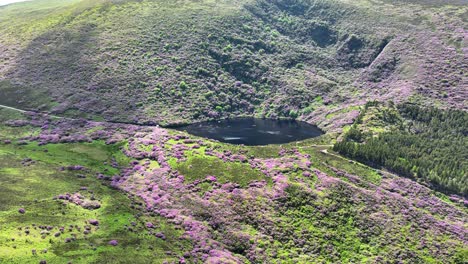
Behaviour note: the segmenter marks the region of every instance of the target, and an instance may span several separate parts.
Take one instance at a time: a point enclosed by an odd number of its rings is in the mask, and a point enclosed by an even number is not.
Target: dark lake
[[[185,131],[191,134],[220,141],[225,143],[251,145],[252,146],[256,145],[279,144],[302,140],[319,136],[324,133],[318,127],[304,122],[288,120],[278,120],[250,118],[241,118],[237,119],[230,119],[218,121],[201,122],[175,128],[178,130]]]

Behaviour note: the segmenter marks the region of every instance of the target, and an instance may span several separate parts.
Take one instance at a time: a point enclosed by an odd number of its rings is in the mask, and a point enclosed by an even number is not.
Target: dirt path
[[[35,113],[39,113],[36,111],[29,111],[12,107],[4,105],[0,105],[0,108],[8,109],[11,110],[23,113],[28,113],[26,112]],[[58,116],[52,115],[45,113],[48,117],[56,118],[57,119],[62,119],[75,120],[77,119],[71,118]]]
[[[0,105],[0,108],[4,108],[20,112],[22,113],[26,113],[27,111],[20,109],[16,108],[3,105]]]
[[[332,153],[328,152],[328,149],[325,149],[321,150],[322,153],[336,157],[344,160],[348,161],[351,159],[348,159],[342,156]]]

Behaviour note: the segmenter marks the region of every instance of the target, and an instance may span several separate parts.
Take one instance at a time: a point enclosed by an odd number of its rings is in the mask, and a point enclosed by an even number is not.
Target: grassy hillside
[[[0,215],[0,260],[4,263],[38,263],[42,260],[52,263],[72,262],[77,263],[193,263],[391,263],[462,263],[467,256],[466,241],[466,201],[456,196],[448,197],[412,181],[350,161],[326,150],[326,146],[312,146],[324,140],[320,138],[292,144],[250,147],[230,145],[190,136],[182,132],[158,128],[84,121],[61,120],[51,121],[37,114],[25,116],[1,109],[0,176],[2,180]],[[94,226],[92,220],[98,220],[99,224]],[[117,245],[108,244],[115,240]]]
[[[464,50],[466,43],[463,37],[466,23],[466,7],[460,5],[460,1],[444,1],[445,5],[436,5],[429,1],[318,1],[306,0],[168,1],[67,1],[39,0],[0,8],[0,77],[1,103],[31,109],[47,110],[58,114],[127,122],[171,124],[242,115],[297,118],[316,123],[328,130],[339,129],[356,117],[355,107],[370,99],[403,101],[410,100],[423,104],[430,103],[464,109],[466,77],[458,70],[466,65]]]
[[[20,135],[35,134],[29,127],[6,127],[0,126],[0,179],[2,183],[0,191],[0,263],[39,263],[42,259],[50,263],[66,263],[70,261],[74,263],[160,263],[177,259],[166,252],[172,251],[176,254],[191,248],[190,243],[177,240],[182,231],[176,229],[163,218],[155,216],[141,214],[141,201],[129,198],[123,193],[111,188],[105,181],[98,179],[95,175],[114,176],[120,172],[120,166],[127,166],[130,160],[119,151],[119,144],[107,145],[100,141],[89,143],[57,144],[42,145],[33,142],[26,144],[10,144],[9,140],[15,140],[13,134]],[[15,115],[8,111],[0,110],[2,118]],[[165,234],[164,240],[155,236],[152,232]],[[147,230],[147,223],[155,224],[153,229]],[[117,240],[118,246],[108,244],[113,240]]]

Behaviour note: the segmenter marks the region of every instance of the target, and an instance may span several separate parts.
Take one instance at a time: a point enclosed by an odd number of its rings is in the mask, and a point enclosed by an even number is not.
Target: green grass
[[[347,113],[354,110],[359,110],[360,108],[360,106],[351,106],[349,107],[335,111],[326,115],[325,117],[326,119],[330,119],[340,114]]]
[[[119,144],[107,145],[102,141],[94,141],[90,143],[50,144],[40,146],[36,141],[23,146],[18,146],[13,144],[3,146],[0,151],[15,155],[22,158],[29,158],[57,166],[62,166],[81,165],[88,168],[97,170],[107,175],[113,175],[118,173],[118,169],[111,167],[109,163],[113,157],[118,163],[127,164],[131,160],[120,151],[120,147],[125,143],[123,142]]]
[[[0,141],[8,139],[9,140],[13,140],[25,137],[36,135],[40,129],[29,126],[19,127],[15,127],[0,125]],[[26,116],[21,112],[5,108],[0,107],[0,124],[10,120],[27,120]]]
[[[225,162],[219,158],[208,156],[194,154],[196,155],[189,156],[187,160],[183,162],[178,162],[174,159],[170,160],[170,165],[174,168],[178,170],[181,174],[185,176],[186,181],[191,182],[198,179],[202,180],[206,178],[206,176],[211,175],[215,176],[220,183],[233,182],[238,184],[243,187],[247,186],[252,181],[268,180],[267,182],[271,183],[271,179],[267,177],[259,171],[251,168],[248,164],[237,162]]]
[[[311,161],[313,162],[313,166],[318,168],[318,169],[327,173],[327,174],[339,177],[335,172],[330,169],[330,167],[340,170],[353,175],[357,176],[366,182],[370,182],[374,184],[380,184],[381,179],[381,175],[378,174],[377,171],[363,164],[356,162],[352,162],[345,158],[341,158],[328,154],[321,152],[322,150],[327,149],[328,153],[337,154],[325,147],[307,147],[305,148],[301,148],[300,151],[311,155]],[[347,180],[346,177],[342,179]]]
[[[189,248],[189,242],[177,239],[182,234],[162,218],[148,216],[138,217],[141,210],[138,206],[132,210],[133,202],[123,193],[110,187],[94,176],[98,172],[116,173],[115,169],[102,163],[115,157],[122,162],[126,162],[118,150],[118,145],[108,146],[101,142],[78,144],[60,144],[40,146],[34,143],[22,146],[0,144],[0,230],[0,263],[37,263],[44,258],[49,263],[66,263],[70,260],[74,263],[161,263],[165,260],[176,260],[164,253],[168,251],[179,252]],[[79,192],[88,198],[92,195],[101,203],[101,208],[94,210],[88,210],[71,203],[65,204],[61,201],[53,200],[54,195]],[[161,240],[145,231],[144,224],[147,220],[153,222],[157,227],[156,231],[165,233],[167,240]],[[99,229],[95,229],[88,235],[82,234],[88,219],[96,219],[100,221]],[[62,165],[84,165],[90,170],[74,172],[58,170]],[[49,235],[41,238],[41,228],[34,229],[33,225],[54,226]],[[27,157],[37,161],[28,166],[22,166],[21,161]],[[54,236],[60,226],[65,226],[65,232],[59,237]],[[76,241],[64,243],[65,238],[72,237],[72,233],[76,235]],[[114,247],[107,244],[112,239],[119,240],[119,245]],[[126,229],[132,222],[137,223],[133,232]],[[18,214],[18,208],[25,208],[26,214]],[[86,178],[78,178],[76,174],[85,174]],[[30,235],[25,234],[25,227],[29,227]],[[72,231],[67,231],[70,225],[75,226]],[[32,254],[33,249],[37,250],[38,256]],[[83,186],[87,187],[89,191],[79,189]],[[40,252],[47,248],[47,253]],[[76,230],[77,225],[82,231]]]
[[[21,112],[12,110],[10,109],[0,107],[0,122],[3,122],[8,120],[17,119],[23,119],[24,117],[24,116]]]
[[[13,140],[36,135],[39,133],[39,129],[31,127],[32,126],[18,127],[12,127],[0,126],[0,138],[3,139]]]

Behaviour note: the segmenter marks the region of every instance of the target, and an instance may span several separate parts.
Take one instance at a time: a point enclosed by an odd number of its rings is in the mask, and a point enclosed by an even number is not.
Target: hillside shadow
[[[96,26],[89,23],[70,27],[67,23],[63,23],[32,40],[19,54],[17,58],[17,65],[6,74],[7,79],[0,83],[0,90],[2,94],[0,98],[0,104],[8,105],[26,109],[50,110],[58,102],[64,102],[71,95],[87,96],[83,90],[88,84],[95,73],[95,68],[92,61],[87,55],[87,50],[97,44],[93,37]],[[66,22],[72,22],[74,18],[67,18]]]

